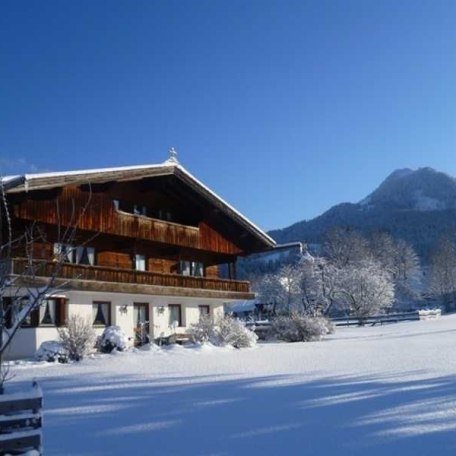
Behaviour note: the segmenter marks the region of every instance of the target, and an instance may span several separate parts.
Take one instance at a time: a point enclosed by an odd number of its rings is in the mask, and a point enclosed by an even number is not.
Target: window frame
[[[175,320],[171,321],[171,308],[178,308],[178,312],[179,316],[177,328],[181,328],[184,327],[183,323],[183,318],[182,305],[180,304],[168,304],[168,324],[171,328],[173,322],[177,320]]]
[[[186,277],[195,277],[202,278],[206,276],[206,272],[204,263],[199,261],[181,260],[179,262],[179,274]],[[196,271],[200,271],[200,273],[196,275]],[[188,269],[188,273],[186,272]]]
[[[92,301],[92,326],[96,328],[105,328],[111,326],[112,322],[112,305],[111,301]],[[94,306],[98,306],[100,305],[107,305],[108,309],[107,316],[107,320],[108,320],[105,324],[99,323],[95,323],[97,315],[98,315],[98,308],[95,317],[93,313]],[[103,311],[101,311],[101,312],[104,317]]]
[[[147,256],[143,254],[134,254],[133,258],[133,262],[134,270],[136,271],[143,272],[147,272]],[[139,269],[138,266],[138,261],[140,261],[143,260],[144,264],[144,269]]]
[[[202,305],[198,305],[199,314],[199,318],[201,318],[203,316],[210,316],[211,314],[211,310],[210,305],[206,305],[200,304]],[[207,309],[207,312],[202,313],[202,309]]]

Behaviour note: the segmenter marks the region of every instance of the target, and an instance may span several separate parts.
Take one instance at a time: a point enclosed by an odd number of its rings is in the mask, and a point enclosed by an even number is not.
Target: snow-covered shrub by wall
[[[205,343],[209,342],[213,340],[215,335],[215,326],[214,321],[212,317],[208,315],[202,315],[197,323],[191,324],[188,330],[188,334],[191,340],[195,343]]]
[[[119,351],[122,351],[126,349],[128,344],[128,338],[119,326],[108,326],[104,331],[100,337],[97,344],[101,352],[106,353],[111,353],[115,349]]]
[[[322,336],[335,331],[334,330],[333,325],[326,319],[322,317],[312,317],[301,314],[294,314],[287,316],[277,316],[272,322],[271,331],[273,336],[280,340],[288,342],[301,342],[316,341],[320,340]]]
[[[236,348],[252,347],[256,345],[258,337],[254,332],[245,326],[245,323],[229,315],[227,315],[215,321],[208,316],[202,317],[199,322],[191,325],[188,332],[194,342],[203,343],[209,342],[217,346],[223,346],[230,345]]]
[[[58,329],[61,344],[68,352],[70,360],[79,361],[93,348],[96,336],[90,320],[85,319],[78,315],[70,315],[66,327]]]
[[[39,361],[55,362],[57,361],[61,363],[67,363],[69,358],[69,354],[67,349],[63,347],[61,343],[57,341],[46,341],[41,344],[39,348],[35,354],[35,359]]]

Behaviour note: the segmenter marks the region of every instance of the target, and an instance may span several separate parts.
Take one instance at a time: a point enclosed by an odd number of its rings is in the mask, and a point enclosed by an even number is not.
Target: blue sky
[[[28,171],[59,170],[162,162],[167,156],[168,146],[175,146],[184,166],[264,229],[283,227],[302,219],[313,217],[339,202],[360,200],[396,168],[430,166],[456,176],[456,1],[289,1],[285,0],[133,1],[12,1],[2,0],[0,7],[0,169],[5,174]]]

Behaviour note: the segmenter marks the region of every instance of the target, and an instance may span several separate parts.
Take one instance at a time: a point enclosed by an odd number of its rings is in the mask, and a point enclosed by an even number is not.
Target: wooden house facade
[[[197,322],[201,314],[223,315],[223,303],[254,298],[249,282],[236,280],[236,261],[237,257],[274,248],[273,240],[193,176],[172,157],[162,164],[154,165],[27,175],[5,180],[13,235],[15,242],[9,262],[9,273],[17,280],[9,293],[16,298],[20,290],[43,287],[53,277],[53,288],[47,291],[43,304],[27,319],[12,345],[9,356],[13,358],[31,356],[43,341],[58,339],[57,327],[65,325],[68,315],[75,313],[91,321],[99,333],[110,324],[120,326],[129,338],[132,344],[185,333],[191,323]],[[56,258],[65,259],[56,265]]]

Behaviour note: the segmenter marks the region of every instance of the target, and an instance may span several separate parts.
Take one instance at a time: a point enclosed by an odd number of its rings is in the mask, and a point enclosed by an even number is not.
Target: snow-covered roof
[[[213,203],[226,214],[237,221],[246,229],[266,244],[266,248],[273,248],[276,244],[274,240],[247,218],[190,173],[175,159],[169,159],[160,164],[156,164],[120,167],[80,170],[56,172],[37,173],[3,177],[1,181],[9,193],[25,192],[34,190],[47,189],[69,185],[101,183],[113,180],[122,181],[127,181],[157,176],[173,175],[191,187],[202,196]]]

